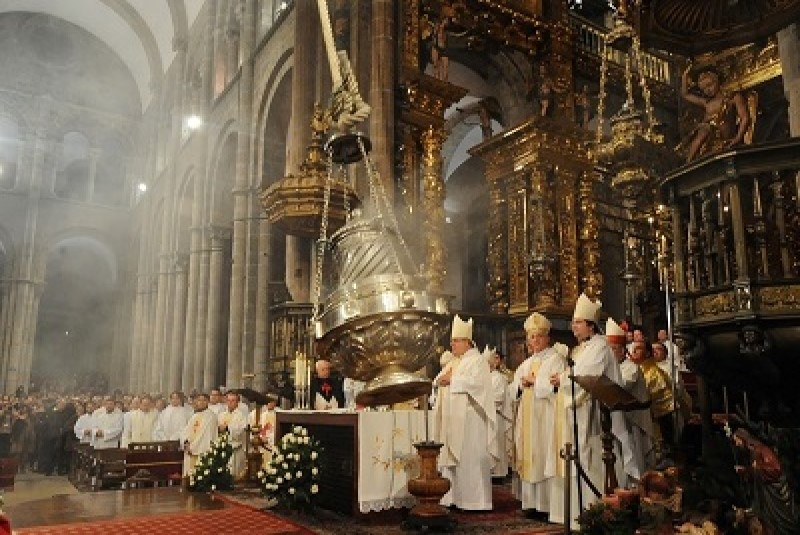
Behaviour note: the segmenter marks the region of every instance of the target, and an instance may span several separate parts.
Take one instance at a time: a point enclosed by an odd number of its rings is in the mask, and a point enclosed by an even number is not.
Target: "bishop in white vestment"
[[[559,395],[563,397],[565,411],[555,417],[562,418],[563,430],[561,444],[569,442],[575,446],[584,472],[599,491],[603,492],[604,478],[599,407],[587,391],[569,379],[568,370],[559,374],[551,374],[550,384],[559,388]],[[621,386],[621,376],[619,367],[604,337],[598,332],[597,319],[601,305],[600,301],[593,301],[582,293],[576,304],[572,322],[572,332],[580,344],[572,351],[574,376],[605,376]],[[578,491],[579,481],[582,487],[582,503],[584,510],[599,499],[582,478],[578,478],[577,471],[573,470],[571,506],[571,519],[564,519],[563,500],[551,500],[550,521],[558,523],[569,521],[573,529],[578,529],[576,518],[581,512]],[[612,412],[612,432],[618,441],[629,440],[623,417],[619,412]],[[621,459],[622,455],[616,454],[617,474],[622,474],[622,465],[630,459]],[[578,419],[578,438],[573,435],[573,415]],[[575,394],[573,398],[573,385]]]
[[[442,498],[441,504],[447,506],[452,505],[465,510],[492,510],[491,469],[499,456],[496,431],[497,425],[489,366],[472,341],[472,320],[465,322],[456,316],[454,320],[451,338],[451,348],[454,357],[435,379],[434,383],[439,387],[434,414],[435,437],[444,444],[439,457],[442,476],[449,479],[451,483],[450,491]]]
[[[541,512],[549,512],[551,499],[560,500],[562,495],[551,490],[559,483],[553,478],[563,475],[559,453],[561,446],[558,442],[559,435],[554,416],[558,399],[549,379],[551,374],[559,373],[565,369],[566,347],[558,343],[561,352],[549,346],[550,323],[542,314],[534,313],[525,321],[527,345],[530,356],[517,369],[511,385],[512,393],[520,398],[515,429],[515,466],[518,482],[517,494],[522,503],[522,509]]]
[[[181,434],[181,444],[183,444],[184,456],[183,473],[184,477],[189,476],[192,472],[200,456],[210,450],[212,441],[217,437],[217,415],[208,408],[209,397],[202,392],[195,397],[195,412],[191,417]]]

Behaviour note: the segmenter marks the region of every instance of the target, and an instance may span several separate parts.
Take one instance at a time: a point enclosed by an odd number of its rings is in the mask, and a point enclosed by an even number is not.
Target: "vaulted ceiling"
[[[0,5],[0,14],[14,12],[29,12],[46,14],[69,22],[91,33],[111,48],[121,59],[129,69],[137,85],[143,107],[147,106],[154,92],[158,90],[165,73],[175,55],[173,44],[176,37],[184,38],[198,14],[205,0],[1,0]]]

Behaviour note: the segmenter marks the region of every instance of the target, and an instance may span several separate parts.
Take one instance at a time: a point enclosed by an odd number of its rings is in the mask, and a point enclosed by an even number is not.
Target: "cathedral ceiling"
[[[153,95],[158,89],[166,71],[175,56],[173,43],[184,40],[205,0],[3,0],[0,4],[0,13],[21,12],[42,13],[65,20],[89,32],[107,44],[127,66],[136,82],[143,108],[147,107]]]

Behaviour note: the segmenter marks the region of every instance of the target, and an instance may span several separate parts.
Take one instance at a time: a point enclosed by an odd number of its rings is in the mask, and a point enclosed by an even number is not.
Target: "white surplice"
[[[620,481],[621,484],[628,487],[639,481],[645,472],[655,466],[654,449],[655,441],[652,416],[649,409],[624,412],[624,418],[631,439],[630,444],[632,451],[632,461],[623,467],[628,481]],[[644,377],[638,365],[626,358],[619,364],[623,388],[640,401],[645,402],[649,400],[649,395]]]
[[[229,442],[233,448],[233,452],[229,462],[229,468],[235,479],[239,479],[244,476],[246,468],[246,461],[245,444],[247,440],[247,426],[248,418],[237,408],[232,411],[227,410],[218,415],[218,426],[226,425],[229,432]]]
[[[91,445],[96,449],[105,449],[118,448],[123,429],[123,414],[119,409],[115,409],[110,414],[104,407],[94,412],[92,418],[92,438]]]
[[[92,437],[92,431],[93,425],[92,414],[86,413],[79,417],[75,424],[74,429],[75,436],[79,439],[80,443],[85,444],[91,443]]]
[[[276,414],[274,410],[269,410],[265,407],[262,407],[259,420],[260,421],[256,422],[256,409],[252,410],[249,415],[249,422],[252,428],[258,426],[259,430],[259,435],[264,446],[259,447],[259,450],[262,455],[262,466],[266,466],[269,462],[275,442]]]
[[[492,510],[491,468],[499,456],[496,431],[497,424],[489,366],[482,354],[476,348],[471,348],[464,355],[449,362],[435,380],[452,368],[453,372],[449,386],[439,387],[434,414],[435,437],[444,444],[439,459],[442,476],[452,481],[450,490],[442,499],[441,504],[446,506],[453,505],[466,510]]]
[[[129,443],[134,443],[153,442],[155,426],[158,419],[158,411],[152,408],[146,412],[139,409],[130,412],[130,433],[128,437]]]
[[[504,374],[498,370],[492,370],[491,375],[494,403],[497,422],[496,431],[499,457],[493,467],[491,473],[492,477],[503,477],[508,476],[509,466],[508,436],[511,426],[511,405],[508,393],[508,380]]]
[[[555,373],[561,373],[566,367],[565,358],[552,348],[548,348],[526,359],[518,368],[513,382],[520,396],[515,433],[516,457],[516,466],[519,482],[518,496],[522,503],[522,510],[550,511],[550,499],[561,500],[561,495],[553,496],[554,479],[559,475],[559,455],[560,447],[556,435],[555,415],[557,396],[549,380],[550,376]],[[528,376],[533,372],[536,378],[532,387],[521,387],[521,377]]]
[[[193,413],[192,408],[187,406],[177,406],[169,405],[160,413],[157,419],[153,434],[156,441],[177,441],[181,440],[181,434],[187,424]]]

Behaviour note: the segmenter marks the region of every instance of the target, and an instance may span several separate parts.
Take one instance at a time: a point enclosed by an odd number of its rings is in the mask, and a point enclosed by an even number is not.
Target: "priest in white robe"
[[[153,399],[148,395],[144,395],[140,401],[140,409],[131,411],[130,422],[130,428],[129,443],[145,443],[154,441],[154,433],[156,424],[158,417],[158,413],[155,409]]]
[[[437,376],[433,382],[439,387],[434,412],[434,435],[443,445],[439,458],[442,476],[450,480],[451,487],[440,503],[446,506],[453,505],[464,510],[492,510],[491,468],[499,457],[496,430],[497,421],[494,404],[489,366],[472,341],[472,319],[466,322],[455,316],[452,329],[451,344],[453,358]]]
[[[192,407],[184,405],[184,393],[177,391],[171,393],[170,398],[170,403],[164,410],[159,413],[153,434],[156,441],[180,441],[182,432],[186,426],[193,413]]]
[[[533,313],[525,322],[526,339],[529,356],[517,369],[510,387],[511,393],[519,399],[515,430],[515,469],[518,486],[516,493],[522,504],[522,509],[533,512],[545,513],[549,512],[554,477],[560,472],[559,453],[560,447],[556,439],[554,414],[557,398],[549,379],[551,374],[560,372],[565,368],[566,346],[557,344],[565,350],[560,352],[550,345],[549,332],[552,324],[541,313]],[[553,499],[561,499],[559,494]]]
[[[252,429],[256,430],[258,438],[258,450],[262,456],[262,466],[266,466],[270,461],[275,442],[276,414],[275,412],[276,402],[271,400],[268,404],[261,408],[261,410],[253,409],[249,415],[249,422]]]
[[[123,402],[123,432],[120,438],[120,448],[127,448],[130,442],[131,430],[131,418],[134,412],[139,410],[140,406],[140,399],[138,396],[134,396],[127,404]]]
[[[85,412],[79,416],[74,426],[74,432],[76,436],[81,444],[90,444],[92,439],[93,415],[94,408],[93,403],[90,401],[85,404]]]
[[[227,408],[221,389],[211,389],[209,396],[209,404],[208,408],[217,415],[225,411]]]
[[[201,393],[194,397],[195,411],[181,433],[180,438],[184,453],[183,476],[187,477],[191,474],[200,456],[210,450],[212,441],[217,437],[217,415],[208,408],[209,398],[207,394]]]
[[[630,457],[631,461],[624,466],[625,481],[619,481],[622,486],[629,487],[638,483],[644,473],[655,466],[655,438],[652,419],[649,408],[639,410],[623,412],[623,414],[630,439]],[[626,333],[612,318],[608,318],[606,325],[606,339],[619,365],[622,381],[621,386],[628,392],[640,401],[645,402],[650,401],[644,376],[639,366],[630,360],[626,353]],[[629,444],[622,444],[624,448]]]
[[[599,492],[603,492],[605,470],[603,465],[599,406],[587,391],[569,379],[569,370],[551,375],[550,380],[551,385],[559,388],[559,395],[563,397],[565,411],[554,416],[562,419],[562,445],[568,441],[574,445],[581,465],[585,473]],[[581,294],[576,304],[572,322],[572,331],[579,344],[572,352],[574,376],[605,376],[618,385],[622,383],[619,367],[604,336],[600,334],[597,322],[601,303],[588,298],[585,294]],[[573,529],[578,529],[577,518],[581,512],[581,505],[585,509],[599,499],[583,479],[578,477],[577,470],[573,470],[571,505],[571,519],[564,519],[563,500],[551,500],[550,522],[562,523],[568,520]],[[612,432],[618,441],[629,440],[623,416],[618,412],[612,412]],[[616,455],[616,474],[622,473],[622,466],[629,461]],[[573,435],[573,415],[578,419],[578,438]],[[579,499],[578,484],[581,485],[582,503]]]
[[[112,397],[106,397],[103,403],[103,407],[95,412],[92,417],[92,436],[91,445],[96,449],[105,449],[118,448],[123,431],[123,413],[116,407],[116,403]]]
[[[229,433],[229,442],[233,448],[233,452],[229,462],[229,468],[231,473],[236,481],[244,477],[246,469],[246,458],[245,445],[247,441],[247,415],[243,414],[239,407],[241,401],[239,393],[231,392],[226,393],[226,401],[227,409],[218,415],[218,428],[220,434],[227,432]]]
[[[484,351],[484,356],[489,364],[491,371],[491,376],[494,404],[497,422],[497,437],[499,458],[493,467],[491,473],[492,477],[503,478],[508,475],[509,467],[509,444],[508,435],[510,431],[512,420],[510,399],[508,395],[508,379],[499,369],[502,359],[496,348],[491,348],[487,346]]]

